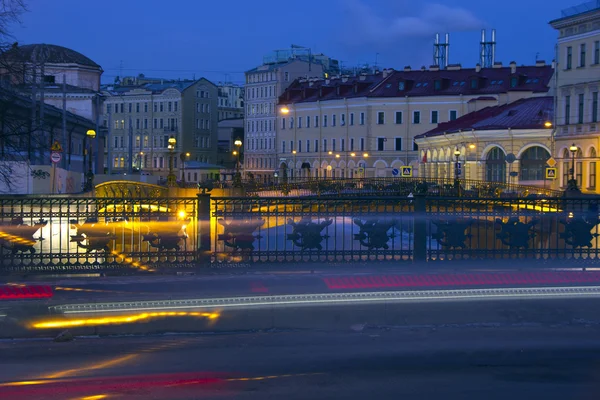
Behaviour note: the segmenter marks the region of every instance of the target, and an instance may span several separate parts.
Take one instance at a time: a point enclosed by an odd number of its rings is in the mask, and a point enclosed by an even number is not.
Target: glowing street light
[[[285,106],[284,106],[280,108],[280,112],[283,114],[289,114],[290,110]]]

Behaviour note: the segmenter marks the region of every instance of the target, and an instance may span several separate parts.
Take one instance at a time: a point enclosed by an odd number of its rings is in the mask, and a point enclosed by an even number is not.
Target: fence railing
[[[0,272],[61,272],[122,269],[142,271],[209,266],[219,263],[246,262],[323,262],[420,261],[518,259],[598,261],[600,244],[598,197],[574,198],[491,198],[430,196],[419,194],[409,197],[404,196],[270,197],[211,198],[209,194],[200,194],[192,198],[136,198],[0,197]]]
[[[457,181],[449,178],[335,178],[297,178],[284,182],[280,182],[276,184],[264,184],[256,182],[243,182],[248,194],[258,196],[263,195],[272,196],[284,194],[288,194],[292,196],[305,195],[331,196],[374,195],[379,196],[384,195],[405,196],[416,192],[419,186],[426,185],[428,194],[432,196],[490,197],[530,197],[535,196],[558,197],[562,192],[541,187],[522,185],[505,182],[493,182],[461,179]]]

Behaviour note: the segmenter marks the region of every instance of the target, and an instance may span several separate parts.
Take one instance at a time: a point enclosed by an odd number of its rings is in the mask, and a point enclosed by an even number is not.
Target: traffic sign
[[[62,147],[59,142],[55,140],[53,144],[52,143],[50,151],[51,150],[53,152],[63,152]]]
[[[553,167],[548,167],[550,168],[546,168],[546,179],[556,179],[557,177],[557,168]]]
[[[516,161],[516,157],[513,153],[509,153],[505,158],[505,161],[510,164],[514,163]]]
[[[557,162],[553,157],[550,157],[546,162],[547,165],[552,168],[556,166]]]
[[[392,171],[392,175],[394,176],[398,176],[399,174],[399,170],[397,168],[393,168]]]
[[[410,166],[403,166],[402,169],[402,177],[412,177],[412,167]]]
[[[61,161],[62,157],[61,153],[57,152],[52,152],[51,155],[51,160],[53,163],[57,163]]]

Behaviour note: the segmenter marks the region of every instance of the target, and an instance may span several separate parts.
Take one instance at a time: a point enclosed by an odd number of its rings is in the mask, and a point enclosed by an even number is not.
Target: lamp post
[[[242,142],[239,138],[234,141],[234,145],[238,148],[236,149],[238,150],[234,151],[234,155],[237,155],[236,164],[236,173],[240,174],[240,157],[241,147],[243,143]]]
[[[455,180],[454,185],[458,196],[460,196],[460,192],[459,169],[459,158],[461,154],[460,150],[457,147],[454,152],[455,160],[456,158],[455,165]]]
[[[91,191],[93,188],[93,182],[94,176],[92,168],[92,145],[93,145],[92,141],[96,136],[96,130],[88,130],[86,133],[86,137],[89,138],[88,161],[88,171],[86,175],[86,180],[85,187],[86,191]]]
[[[188,152],[184,153],[181,153],[180,157],[182,165],[182,177],[181,179],[183,184],[185,184],[185,163],[187,159],[188,158],[190,157],[190,153]]]
[[[570,147],[569,149],[572,154],[572,167],[571,172],[572,172],[571,176],[571,180],[570,184],[567,185],[569,189],[577,189],[577,182],[575,176],[575,156],[578,150],[578,147],[577,147],[574,142]]]
[[[173,158],[173,154],[176,144],[176,139],[174,136],[170,136],[168,140],[169,160],[169,174],[167,178],[167,185],[170,186],[175,186],[176,182],[176,176],[174,175],[173,168],[174,161]]]
[[[144,152],[142,150],[139,154],[138,159],[138,171],[141,177],[142,165],[142,157],[144,156]]]

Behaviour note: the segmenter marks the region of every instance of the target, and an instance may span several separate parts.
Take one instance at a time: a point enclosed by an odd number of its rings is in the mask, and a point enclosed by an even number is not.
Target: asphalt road
[[[487,327],[463,325],[451,327],[435,326],[406,329],[369,329],[354,331],[350,329],[333,332],[306,331],[212,335],[81,338],[65,344],[46,341],[0,341],[0,398],[14,399],[337,399],[597,399],[600,395],[600,330],[599,326],[505,326]]]

